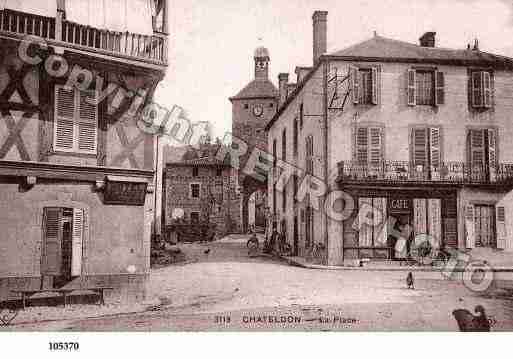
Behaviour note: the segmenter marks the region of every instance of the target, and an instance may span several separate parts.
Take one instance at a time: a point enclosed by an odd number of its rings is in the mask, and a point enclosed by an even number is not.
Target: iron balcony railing
[[[102,53],[113,56],[119,56],[141,61],[151,62],[161,65],[167,65],[167,38],[165,34],[144,35],[125,32],[118,32],[95,28],[71,22],[58,18],[52,18],[5,9],[0,11],[0,31],[20,35],[31,35],[40,37],[50,41],[55,41],[56,45],[76,47],[83,50]]]
[[[410,162],[404,161],[383,161],[378,163],[368,164],[352,161],[343,161],[338,164],[339,179],[342,181],[381,182],[440,182],[468,184],[478,184],[501,183],[513,181],[513,164],[500,164],[496,166],[470,165],[463,162],[444,162],[437,166],[416,165]]]

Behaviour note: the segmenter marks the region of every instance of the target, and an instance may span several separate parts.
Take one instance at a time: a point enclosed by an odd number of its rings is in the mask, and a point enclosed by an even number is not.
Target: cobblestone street
[[[465,308],[472,310],[478,304],[483,305],[494,322],[494,330],[511,330],[513,326],[513,301],[503,293],[495,292],[480,294],[469,291],[457,280],[448,281],[437,272],[415,272],[415,290],[406,289],[404,272],[340,271],[313,270],[290,266],[281,261],[262,257],[248,258],[244,237],[230,237],[211,244],[185,244],[181,246],[189,261],[185,264],[158,269],[152,272],[149,288],[150,299],[144,310],[134,309],[138,313],[124,314],[113,314],[86,319],[61,320],[42,323],[19,323],[14,330],[106,330],[302,330],[457,330],[457,325],[451,314],[454,309]]]

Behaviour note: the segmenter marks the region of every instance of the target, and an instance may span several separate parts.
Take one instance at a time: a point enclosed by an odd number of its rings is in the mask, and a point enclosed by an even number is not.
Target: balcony
[[[163,66],[167,65],[167,36],[161,32],[153,35],[143,35],[126,32],[118,32],[95,28],[67,21],[58,17],[52,18],[5,9],[0,11],[0,32],[15,38],[31,35],[43,38],[51,45],[74,48],[80,50],[121,58],[133,60]]]
[[[437,167],[431,167],[419,165],[415,166],[411,162],[401,161],[384,161],[380,163],[372,164],[363,164],[358,162],[348,161],[338,162],[338,180],[343,183],[367,183],[390,184],[411,184],[433,183],[461,185],[473,184],[478,185],[496,184],[501,185],[508,185],[513,184],[513,164],[500,164],[495,168],[487,166],[471,166],[463,162],[445,162]]]

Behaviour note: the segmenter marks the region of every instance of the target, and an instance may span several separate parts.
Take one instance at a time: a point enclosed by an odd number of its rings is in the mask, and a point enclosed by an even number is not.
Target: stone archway
[[[265,208],[267,204],[267,183],[258,181],[248,176],[243,178],[241,182],[242,186],[241,190],[242,194],[241,206],[242,218],[242,229],[244,233],[247,233],[253,223],[258,227],[265,227],[266,223],[265,216]]]

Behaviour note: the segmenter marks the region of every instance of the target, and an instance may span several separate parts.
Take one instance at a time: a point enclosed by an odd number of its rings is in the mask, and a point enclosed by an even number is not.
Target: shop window
[[[198,183],[192,183],[194,184],[190,184],[190,197],[193,198],[200,198],[200,193],[201,185]]]

